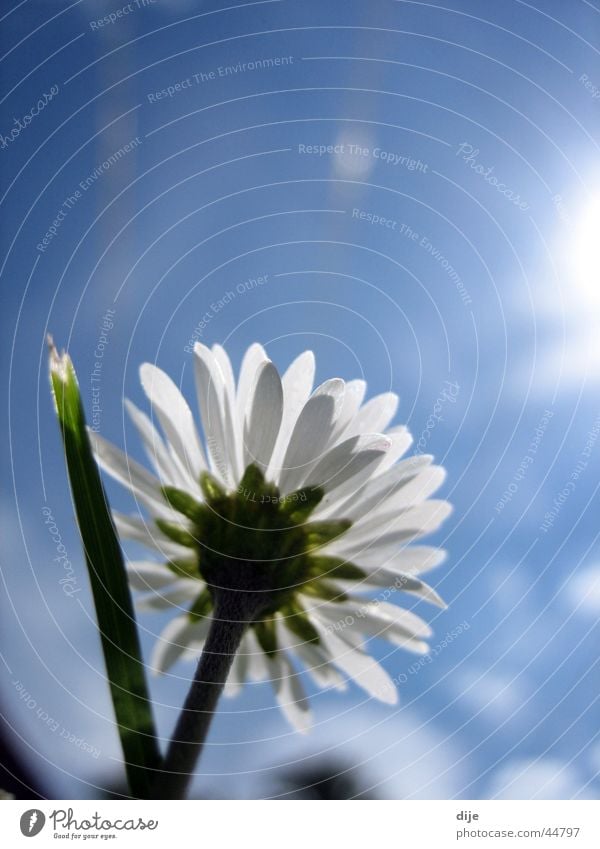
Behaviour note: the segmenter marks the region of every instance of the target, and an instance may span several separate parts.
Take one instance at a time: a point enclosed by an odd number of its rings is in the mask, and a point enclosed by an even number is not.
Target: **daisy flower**
[[[313,390],[315,359],[310,350],[297,357],[281,377],[259,343],[246,350],[236,384],[230,361],[223,347],[197,344],[194,349],[195,380],[203,438],[197,429],[191,409],[175,383],[161,370],[148,362],[140,368],[141,383],[151,405],[151,418],[127,400],[126,406],[154,470],[153,474],[95,433],[90,433],[99,466],[130,490],[149,516],[113,514],[120,538],[141,543],[153,551],[155,558],[127,564],[131,585],[136,592],[138,609],[173,612],[155,647],[151,665],[163,673],[181,658],[198,659],[224,598],[244,600],[236,609],[243,628],[224,692],[234,695],[246,680],[271,680],[284,715],[298,730],[307,730],[312,719],[299,674],[306,669],[318,687],[344,690],[350,678],[371,696],[392,705],[398,699],[395,685],[383,667],[365,650],[365,642],[376,636],[417,654],[426,652],[431,629],[420,617],[390,601],[404,592],[444,607],[439,595],[419,577],[442,561],[445,552],[411,542],[437,529],[450,512],[448,503],[428,498],[443,483],[445,471],[425,455],[402,459],[412,440],[405,426],[390,427],[399,400],[391,391],[365,402],[366,382],[329,379]]]

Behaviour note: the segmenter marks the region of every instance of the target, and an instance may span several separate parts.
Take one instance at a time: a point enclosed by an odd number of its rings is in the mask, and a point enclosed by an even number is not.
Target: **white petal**
[[[436,500],[430,500],[416,505],[397,513],[377,512],[356,523],[339,540],[339,545],[353,547],[360,543],[376,542],[388,535],[408,533],[416,530],[420,534],[430,533],[438,529],[442,523],[452,512],[452,507],[448,502]]]
[[[389,556],[401,545],[435,531],[452,511],[452,507],[447,502],[431,500],[403,512],[397,517],[374,530],[367,521],[360,530],[355,526],[323,549],[323,554],[334,553],[343,556],[358,564],[360,560],[377,554],[380,558]]]
[[[280,377],[272,362],[268,361],[260,366],[257,377],[257,384],[252,396],[252,403],[246,415],[246,423],[244,437],[244,466],[255,463],[263,470],[268,466],[280,428],[283,406],[283,391]]]
[[[223,413],[222,400],[225,391],[223,374],[217,365],[210,349],[200,343],[194,343],[194,363],[197,393],[200,413],[204,432],[206,440],[207,452],[211,460],[212,471],[218,474],[227,485],[231,485],[234,481],[230,460],[228,442],[226,438],[226,428]]]
[[[287,628],[282,614],[276,614],[276,622],[278,642],[285,650],[295,654],[307,669],[318,687],[326,689],[332,687],[342,692],[347,689],[346,682],[329,661],[329,657],[320,645],[300,641],[299,637]]]
[[[375,467],[371,475],[359,480],[357,486],[342,487],[334,498],[324,498],[314,514],[321,518],[330,517],[348,518],[354,521],[361,517],[369,515],[371,511],[384,503],[386,498],[397,489],[410,481],[419,471],[431,463],[432,457],[428,455],[409,458],[394,465],[381,474],[382,467],[387,464],[389,451],[393,451],[393,446]]]
[[[195,480],[183,466],[176,455],[168,451],[161,436],[147,415],[126,398],[125,405],[128,413],[143,443],[147,456],[154,467],[162,485],[173,485],[187,490],[198,499],[202,497],[201,491]]]
[[[223,420],[225,447],[227,451],[229,461],[231,477],[234,485],[238,484],[242,476],[243,464],[242,456],[243,450],[243,440],[239,435],[238,423],[235,418],[235,405],[229,402],[227,395],[226,395],[223,402]]]
[[[308,400],[299,416],[291,436],[284,460],[279,482],[280,492],[284,495],[300,487],[312,466],[317,461],[330,440],[336,420],[343,402],[344,390],[344,380],[334,379],[321,385]]]
[[[429,466],[392,494],[386,502],[385,507],[386,512],[396,512],[405,509],[412,504],[419,504],[426,500],[439,489],[446,479],[446,473],[444,468],[439,466]]]
[[[369,637],[377,637],[421,654],[428,652],[428,645],[419,638],[431,636],[431,630],[427,624],[413,613],[397,606],[377,601],[366,601],[355,598],[347,602],[323,605],[319,610],[319,616],[330,624],[333,632],[344,638],[354,629]],[[350,621],[350,626],[344,627]]]
[[[352,436],[329,450],[312,469],[305,482],[304,486],[322,486],[326,492],[331,492],[350,480],[356,486],[355,479],[358,474],[366,470],[370,473],[375,465],[379,462],[391,444],[388,438],[379,433],[374,433],[362,436]]]
[[[152,522],[148,523],[138,515],[128,516],[112,510],[112,516],[118,533],[121,538],[133,541],[141,544],[156,551],[164,558],[174,560],[189,558],[191,550],[174,542],[163,534]]]
[[[327,689],[332,688],[340,692],[345,692],[348,688],[346,681],[333,665],[324,660],[324,652],[319,653],[314,645],[309,643],[305,643],[298,646],[294,649],[295,653],[306,668],[316,685],[321,689]]]
[[[145,363],[140,368],[140,377],[142,386],[171,445],[175,454],[193,479],[197,480],[201,471],[206,468],[206,463],[191,411],[179,389],[167,374],[153,364]]]
[[[160,481],[142,466],[98,434],[88,428],[88,433],[97,462],[110,476],[133,492],[136,497],[154,513],[165,518],[170,516],[173,512],[162,497]]]
[[[271,669],[271,679],[279,705],[286,718],[297,731],[305,733],[309,730],[312,724],[312,717],[308,701],[301,684],[298,675],[283,652],[279,651],[276,655],[268,658],[268,662]]]
[[[331,614],[332,618],[328,618],[329,605],[322,600],[318,600],[313,597],[300,593],[298,597],[311,622],[317,627],[318,623],[325,623],[330,631],[337,633],[338,630],[343,630],[344,634],[344,639],[354,648],[358,650],[363,650],[365,641],[363,635],[355,628],[349,628],[345,626],[349,623],[342,623],[342,628],[338,628],[338,624],[339,615],[335,613]],[[342,595],[342,591],[340,587],[340,595]]]
[[[385,431],[386,436],[392,440],[392,448],[387,452],[386,456],[377,470],[377,475],[380,475],[398,461],[406,452],[410,447],[413,442],[413,437],[405,426],[401,425]]]
[[[210,618],[206,617],[199,620],[191,620],[186,613],[171,620],[159,636],[152,655],[151,664],[155,672],[166,672],[180,657],[189,647],[190,642],[194,640],[205,640],[210,626]]]
[[[242,446],[243,438],[241,423],[238,419],[237,413],[235,379],[230,359],[222,346],[216,344],[211,348],[216,366],[220,369],[223,379],[224,393],[222,398],[224,427],[234,483],[238,483],[243,470]]]
[[[404,482],[397,483],[389,493],[383,494],[379,502],[368,509],[363,506],[359,514],[351,510],[348,518],[357,519],[355,527],[357,531],[368,523],[372,533],[381,529],[385,531],[395,526],[395,519],[404,511],[423,502],[441,486],[446,476],[445,470],[438,466],[430,466],[415,476],[409,478]]]
[[[178,577],[165,564],[161,564],[150,561],[132,561],[127,564],[126,568],[130,585],[132,589],[140,591],[159,590],[174,583]]]
[[[250,650],[247,633],[242,639],[240,646],[234,658],[232,665],[224,690],[225,697],[233,697],[239,693],[243,686],[247,678],[250,659]]]
[[[374,509],[385,503],[386,499],[400,488],[404,486],[431,463],[432,459],[431,455],[422,455],[418,457],[411,457],[394,465],[383,474],[374,476],[356,496],[339,507],[338,513],[354,520],[368,514]]]
[[[355,597],[339,606],[353,610],[360,620],[357,626],[362,629],[362,622],[368,622],[376,628],[383,626],[391,626],[389,634],[385,639],[391,639],[390,635],[399,635],[408,637],[427,638],[432,635],[431,627],[422,619],[414,613],[397,605],[382,601],[375,600],[365,601]]]
[[[250,680],[258,682],[268,680],[270,672],[265,655],[257,640],[253,629],[249,628],[245,635],[247,662],[247,675]]]
[[[385,587],[408,593],[416,596],[443,609],[448,607],[441,597],[431,586],[417,578],[404,573],[389,571],[385,568],[375,568],[368,571],[365,578],[359,583],[360,588],[379,587]],[[358,588],[356,582],[344,581],[340,583],[346,591],[354,591]]]
[[[351,558],[348,554],[342,555],[361,568],[367,570],[376,569],[382,567],[392,572],[415,575],[425,572],[439,565],[446,557],[446,551],[430,546],[411,545],[402,547],[399,551],[397,546],[390,546],[388,551],[378,549],[374,544],[372,547],[356,551]]]
[[[284,398],[282,420],[279,435],[272,456],[268,474],[270,479],[278,479],[284,455],[287,448],[291,434],[300,413],[311,393],[313,385],[315,369],[315,359],[312,351],[306,351],[293,361],[282,377],[282,385]]]
[[[204,628],[195,632],[191,635],[188,643],[181,656],[184,661],[197,661],[202,653],[212,621],[211,616],[206,616],[201,620],[204,624]]]
[[[256,384],[256,373],[260,365],[268,359],[263,347],[259,343],[254,343],[247,350],[243,358],[240,370],[238,384],[236,401],[237,407],[237,418],[240,423],[244,422],[244,416],[249,400],[249,396],[253,388]],[[240,438],[243,436],[240,428]]]
[[[446,558],[446,551],[430,546],[410,546],[402,550],[393,557],[379,563],[386,569],[393,573],[411,575],[418,575],[428,571],[441,564]]]
[[[426,530],[411,530],[391,532],[371,541],[358,541],[342,550],[341,545],[341,538],[328,545],[323,547],[319,552],[325,556],[341,557],[363,568],[373,567],[404,551],[411,542],[426,534]]]
[[[232,698],[238,695],[243,688],[244,680],[241,680],[238,671],[240,663],[240,657],[239,652],[234,657],[227,681],[225,683],[223,691],[224,698]]]
[[[177,608],[180,612],[182,608],[188,609],[191,602],[195,601],[204,586],[200,581],[188,581],[180,580],[171,588],[162,592],[158,591],[141,596],[136,599],[136,606],[139,611],[162,610]]]
[[[358,379],[346,382],[344,401],[336,427],[336,437],[341,438],[350,423],[355,417],[363,401],[366,391],[367,385],[364,380]]]
[[[126,398],[125,407],[143,443],[147,455],[161,481],[173,485],[180,482],[176,473],[173,462],[161,437],[149,418],[131,402]]]
[[[374,397],[367,402],[358,412],[348,426],[347,435],[363,433],[381,432],[386,429],[396,413],[399,401],[398,397],[395,393],[387,392]]]
[[[371,696],[388,704],[397,704],[398,694],[393,682],[386,671],[372,657],[348,644],[345,635],[339,636],[328,630],[328,626],[316,616],[311,617],[313,622],[319,631],[322,641],[331,655],[332,661],[347,675]]]
[[[224,348],[220,345],[216,344],[212,346],[212,351],[215,361],[219,367],[223,377],[225,391],[229,395],[232,402],[235,400],[235,382],[234,375],[230,359]]]

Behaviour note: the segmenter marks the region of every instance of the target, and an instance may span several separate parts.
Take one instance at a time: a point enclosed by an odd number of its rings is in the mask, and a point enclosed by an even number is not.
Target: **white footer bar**
[[[176,848],[165,841],[180,841],[177,849],[224,846],[228,849],[269,849],[280,846],[284,849],[319,849],[324,846],[335,845],[348,849],[377,849],[377,845],[397,849],[443,849],[447,847],[553,847],[559,849],[600,849],[600,803],[593,801],[477,801],[468,802],[432,801],[96,801],[23,802],[11,800],[0,802],[0,844],[9,847],[24,845],[36,847],[78,844]]]

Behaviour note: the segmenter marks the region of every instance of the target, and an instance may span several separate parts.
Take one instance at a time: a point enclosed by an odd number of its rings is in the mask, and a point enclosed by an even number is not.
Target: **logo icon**
[[[45,815],[40,809],[30,809],[23,813],[20,820],[20,828],[23,835],[27,837],[33,837],[40,833],[45,824]]]

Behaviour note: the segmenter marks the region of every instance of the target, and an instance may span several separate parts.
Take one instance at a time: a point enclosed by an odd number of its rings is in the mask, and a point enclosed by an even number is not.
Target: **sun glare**
[[[594,304],[600,304],[600,194],[591,200],[584,209],[580,219],[576,223],[572,257],[572,262],[577,283],[585,297]]]

